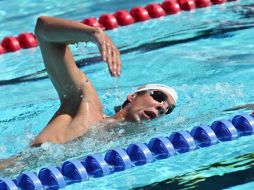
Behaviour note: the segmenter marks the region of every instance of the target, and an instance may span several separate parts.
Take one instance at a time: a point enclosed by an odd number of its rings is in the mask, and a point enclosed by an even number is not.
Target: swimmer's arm
[[[0,170],[4,170],[2,169],[7,168],[12,165],[13,165],[17,162],[21,160],[21,155],[20,154],[18,155],[17,156],[6,159],[0,159]]]
[[[108,64],[110,72],[115,76],[115,71],[120,71],[121,66],[119,57],[119,53],[111,41],[102,30],[84,25],[78,22],[72,21],[68,21],[63,19],[43,16],[38,19],[35,29],[35,33],[38,40],[46,69],[51,80],[58,93],[61,103],[60,107],[46,127],[34,140],[31,145],[34,146],[38,146],[47,141],[62,144],[74,139],[85,134],[90,124],[86,121],[88,117],[84,117],[84,114],[88,114],[86,107],[87,102],[92,105],[89,113],[95,112],[99,112],[101,107],[101,103],[93,86],[85,74],[76,66],[74,58],[70,50],[67,45],[71,43],[84,42],[91,41],[97,44]],[[112,68],[112,63],[116,63],[116,67]]]
[[[239,105],[234,107],[223,110],[225,112],[230,111],[234,111],[242,109],[249,110],[254,110],[254,104],[242,104],[244,105]]]
[[[42,16],[38,18],[35,30],[36,37],[44,40],[45,41],[60,45],[67,45],[80,42],[93,42],[97,44],[100,51],[102,55],[103,60],[107,62],[109,70],[112,76],[120,76],[121,70],[121,66],[120,53],[116,47],[110,39],[100,28],[92,27],[86,25],[76,21],[67,20],[54,17]]]

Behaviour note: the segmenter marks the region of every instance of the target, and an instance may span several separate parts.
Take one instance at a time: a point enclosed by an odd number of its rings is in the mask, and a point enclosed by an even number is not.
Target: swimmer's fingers
[[[113,76],[118,77],[120,76],[121,72],[121,66],[120,53],[118,49],[113,45],[112,48],[112,65],[113,69],[112,67]]]
[[[107,47],[107,61],[111,75],[115,77],[120,76],[120,72],[121,68],[119,69],[119,65],[121,67],[121,62],[119,60],[121,59],[119,58],[120,54],[119,51],[113,43],[109,38],[110,37],[106,37],[107,39],[108,44]]]
[[[113,71],[114,76],[119,76],[117,71],[118,69],[118,59],[117,58],[118,54],[118,50],[114,47],[112,49],[112,57]]]
[[[110,44],[108,40],[106,47],[107,45],[107,50],[106,61],[108,65],[109,71],[112,76],[115,76],[114,69],[112,61],[113,55],[112,57],[113,52],[113,48],[111,42]]]
[[[96,28],[94,33],[93,38],[91,41],[95,43],[95,45],[96,43],[102,56],[102,60],[106,62],[107,59],[106,58],[107,53],[106,40],[106,35],[104,31],[102,29]]]
[[[106,40],[103,42],[104,46],[103,44],[101,52],[103,60],[104,61],[108,64],[108,68],[111,75],[112,76],[116,76],[116,72],[113,70],[115,69],[113,63],[114,56],[113,55],[114,50],[112,49],[114,49],[112,44],[110,40]]]
[[[101,54],[102,58],[102,60],[106,62],[107,59],[106,58],[107,52],[106,41],[102,39],[103,40],[98,40],[97,45]]]
[[[118,62],[119,66],[118,67],[118,74],[120,77],[122,69],[122,65],[120,57],[120,53],[119,52],[118,58]]]
[[[106,34],[104,31],[100,30],[97,31],[100,33],[96,33],[95,38],[96,39],[95,42],[98,46],[101,54],[102,56],[103,61],[107,62],[109,71],[112,76],[118,76],[120,75],[119,64],[119,55],[120,55],[118,50],[115,46],[111,40]]]
[[[106,62],[107,58],[106,57],[107,54],[106,41],[104,40],[101,45],[100,47],[100,51],[102,56],[102,60]]]
[[[118,49],[115,49],[114,52],[113,58],[114,62],[113,60],[113,64],[115,68],[115,70],[113,71],[115,71],[117,76],[120,76],[121,72],[121,66],[120,53]]]

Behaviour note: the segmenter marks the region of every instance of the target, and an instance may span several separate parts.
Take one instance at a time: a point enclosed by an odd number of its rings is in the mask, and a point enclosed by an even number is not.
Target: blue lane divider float
[[[195,127],[191,130],[191,134],[195,140],[197,145],[201,147],[204,147],[212,145],[218,142],[218,139],[215,133],[210,127],[211,126],[205,125],[201,125],[196,127]]]
[[[185,153],[196,149],[210,146],[222,141],[228,141],[243,136],[254,134],[254,115],[242,114],[244,115],[237,115],[230,120],[221,120],[213,122],[211,126],[207,125],[202,125],[194,127],[191,131],[185,131],[175,132],[169,135],[170,136],[152,138],[148,143],[138,143],[129,145],[127,148],[117,148],[109,150],[105,153],[105,157],[99,154],[89,155],[80,160],[70,160],[65,162],[59,167],[50,167],[41,169],[38,174],[31,172],[24,172],[14,179],[4,178],[0,178],[0,190],[16,190],[20,189],[25,190],[38,190],[49,189],[56,190],[64,187],[69,184],[85,181],[92,177],[101,177],[133,167],[150,163],[156,160],[168,158],[178,153]]]
[[[156,159],[164,159],[169,157],[175,155],[176,152],[172,144],[168,138],[164,137],[156,137],[158,138],[153,138],[149,141],[148,146],[151,151],[155,156]]]
[[[233,118],[232,121],[233,124],[239,132],[240,135],[249,135],[254,133],[254,120],[253,115],[250,115],[247,114],[243,115],[238,115]]]
[[[223,141],[227,141],[232,140],[238,137],[238,133],[236,128],[235,127],[231,122],[232,121],[224,120],[219,120],[221,121],[216,121],[212,123],[211,127],[213,131],[214,131],[217,136],[219,140]]]
[[[174,147],[177,152],[182,153],[190,151],[196,149],[197,147],[195,143],[194,139],[188,131],[179,131],[181,132],[176,132],[172,133],[169,137],[169,139],[172,143]]]
[[[95,155],[86,156],[81,162],[84,166],[86,169],[89,176],[94,177],[101,177],[110,174],[110,168],[109,166],[104,159],[103,156],[102,156],[98,154],[93,154]]]
[[[138,144],[133,144],[129,145],[126,151],[132,162],[135,166],[142,165],[153,161],[153,156],[147,145],[143,143],[136,143]]]
[[[42,190],[43,188],[43,186],[40,180],[36,174],[37,173],[29,172],[25,172],[20,175],[20,176],[15,179],[14,180],[19,188],[24,189],[31,189]]]
[[[88,174],[85,168],[81,162],[77,160],[72,160],[64,162],[61,168],[61,171],[64,177],[65,176],[68,180],[69,178],[69,183],[85,181],[88,180]]]
[[[0,178],[0,189],[3,190],[18,190],[18,188],[12,180],[7,178]]]
[[[122,171],[132,167],[132,163],[129,156],[128,155],[124,149],[116,148],[117,149],[108,150],[105,156],[105,160],[109,165],[113,166],[112,170],[110,171],[113,173],[118,171]]]
[[[40,180],[43,186],[48,189],[48,188],[55,189],[64,188],[66,186],[66,182],[62,173],[61,173],[59,168],[53,167],[48,167],[50,168],[45,168],[41,169],[38,175],[38,177]]]

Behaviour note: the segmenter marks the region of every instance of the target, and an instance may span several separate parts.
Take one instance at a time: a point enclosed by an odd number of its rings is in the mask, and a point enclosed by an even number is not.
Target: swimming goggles
[[[165,115],[169,114],[174,110],[175,106],[174,104],[169,104],[168,102],[168,98],[166,94],[160,91],[156,91],[150,90],[148,91],[151,97],[155,100],[161,103],[166,102],[168,103],[168,106],[165,112],[164,111]]]

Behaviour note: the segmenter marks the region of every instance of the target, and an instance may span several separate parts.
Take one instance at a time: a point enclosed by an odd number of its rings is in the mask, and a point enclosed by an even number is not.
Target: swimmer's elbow
[[[44,38],[45,30],[45,25],[47,18],[47,16],[42,16],[38,17],[35,27],[35,28],[34,32],[37,39],[39,40]]]

